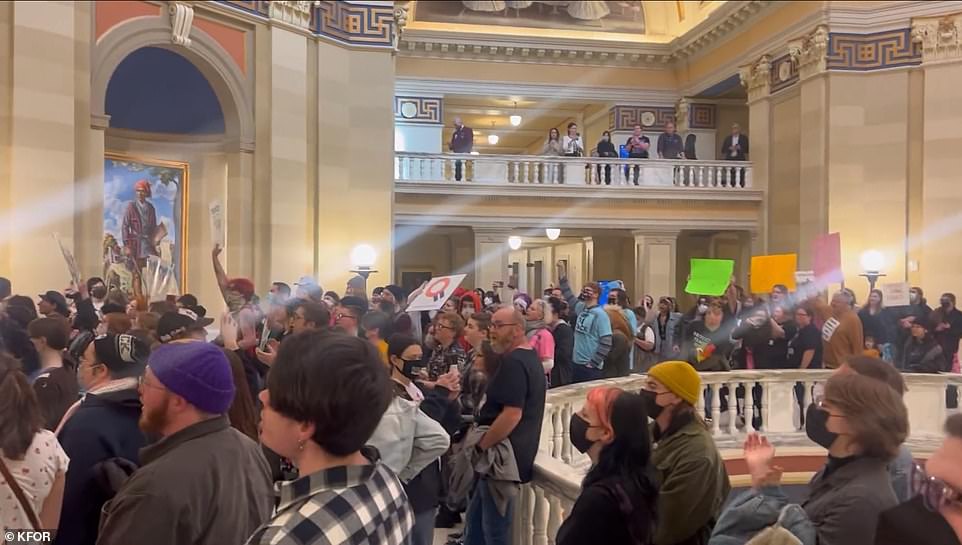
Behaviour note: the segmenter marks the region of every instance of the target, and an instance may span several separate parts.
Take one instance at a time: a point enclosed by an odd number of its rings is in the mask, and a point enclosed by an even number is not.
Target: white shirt
[[[3,456],[3,462],[11,473],[30,503],[35,515],[39,519],[43,504],[52,488],[57,475],[67,471],[69,460],[55,435],[50,430],[42,430],[36,433],[22,460],[10,460]],[[5,482],[0,487],[0,525],[4,528],[15,528],[30,529],[31,524],[10,487]]]
[[[735,134],[737,135],[732,135],[732,138],[730,150],[730,155],[735,157],[738,153],[738,150],[735,149],[735,146],[739,145],[740,138],[740,134]]]
[[[562,146],[564,154],[573,154],[579,152],[583,154],[584,148],[579,135],[574,138],[572,138],[565,134],[562,139]]]

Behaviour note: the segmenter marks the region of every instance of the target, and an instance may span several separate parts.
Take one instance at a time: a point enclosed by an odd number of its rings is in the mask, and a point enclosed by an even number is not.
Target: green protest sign
[[[734,267],[734,261],[725,259],[714,259],[692,258],[690,262],[690,274],[685,289],[686,293],[697,295],[719,296],[724,294],[730,282]]]

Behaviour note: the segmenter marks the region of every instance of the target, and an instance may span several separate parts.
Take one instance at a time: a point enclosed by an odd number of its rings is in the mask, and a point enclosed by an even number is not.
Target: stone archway
[[[91,108],[93,118],[105,116],[106,90],[111,77],[118,66],[129,54],[141,48],[150,46],[167,49],[188,59],[207,79],[217,96],[224,114],[225,135],[229,149],[249,151],[253,148],[255,130],[253,112],[253,100],[246,78],[227,51],[205,32],[196,27],[191,29],[191,47],[172,44],[170,25],[165,17],[148,17],[129,21],[110,30],[96,45],[91,75]]]

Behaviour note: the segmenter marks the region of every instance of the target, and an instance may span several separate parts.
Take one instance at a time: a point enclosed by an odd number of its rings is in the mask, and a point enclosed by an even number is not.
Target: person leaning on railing
[[[655,421],[650,428],[655,445],[652,460],[660,479],[655,545],[705,545],[731,489],[726,468],[709,430],[695,408],[701,389],[701,379],[693,367],[685,361],[666,361],[652,367],[649,371],[645,388],[639,393],[644,399],[647,415]]]
[[[609,131],[604,131],[601,138],[596,147],[597,155],[603,158],[614,158],[619,156],[611,139],[611,135]],[[602,167],[604,169],[604,176],[603,180],[605,185],[610,185],[611,181],[611,164],[597,166],[598,183],[600,184],[602,180]]]

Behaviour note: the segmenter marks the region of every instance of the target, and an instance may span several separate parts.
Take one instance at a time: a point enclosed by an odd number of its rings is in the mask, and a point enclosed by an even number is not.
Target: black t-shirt
[[[522,418],[509,436],[518,467],[521,482],[526,483],[532,479],[534,458],[537,452],[541,434],[546,388],[542,364],[535,350],[529,349],[516,349],[503,355],[499,369],[488,385],[486,401],[479,414],[478,425],[491,425],[506,406],[522,408]]]
[[[811,369],[818,369],[822,368],[822,355],[823,345],[819,331],[814,325],[810,324],[809,326],[799,329],[797,333],[788,343],[788,349],[787,353],[788,363],[788,368],[792,369],[796,369],[800,368],[803,356],[806,351],[814,349],[815,351],[813,358],[808,368]]]

